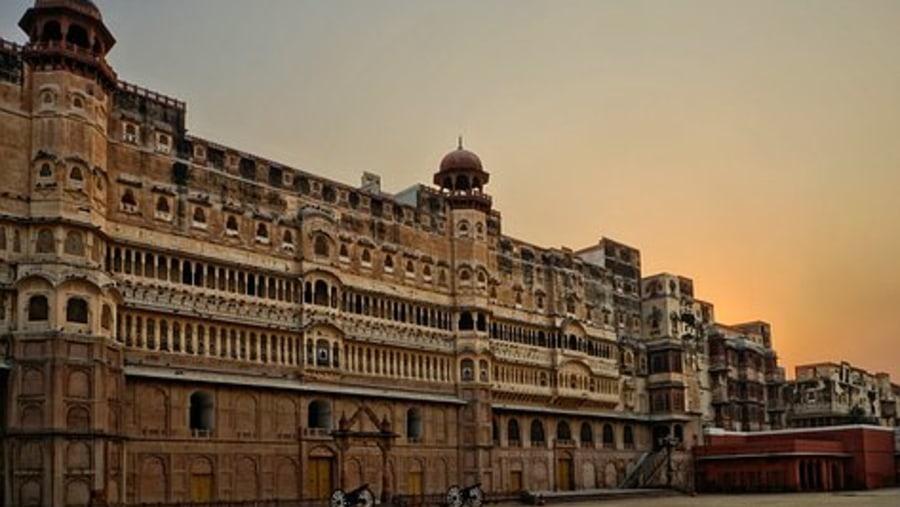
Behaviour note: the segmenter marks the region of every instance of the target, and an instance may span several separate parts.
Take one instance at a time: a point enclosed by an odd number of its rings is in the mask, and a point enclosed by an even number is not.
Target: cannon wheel
[[[446,495],[446,505],[449,507],[461,507],[462,503],[462,500],[459,487],[455,485],[449,488]]]
[[[484,497],[482,489],[479,487],[475,487],[469,490],[469,494],[466,502],[469,507],[481,507],[483,503]]]
[[[365,488],[359,495],[358,499],[359,499],[358,505],[362,507],[374,507],[374,496],[372,492],[369,488]]]
[[[340,489],[335,489],[331,495],[329,505],[331,507],[344,507],[345,495],[344,491]]]

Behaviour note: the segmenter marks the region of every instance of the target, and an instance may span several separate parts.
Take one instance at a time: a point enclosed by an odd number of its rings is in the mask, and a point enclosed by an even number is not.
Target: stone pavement
[[[641,498],[613,499],[600,501],[570,502],[558,505],[566,507],[722,507],[829,507],[833,506],[900,507],[900,487],[868,491],[853,491],[822,493],[768,494],[751,495],[747,494],[723,495],[672,496],[656,498]]]

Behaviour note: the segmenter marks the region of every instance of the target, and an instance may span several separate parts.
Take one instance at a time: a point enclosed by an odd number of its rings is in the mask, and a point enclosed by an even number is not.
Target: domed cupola
[[[463,148],[462,140],[460,136],[457,148],[445,155],[441,161],[439,170],[434,176],[434,181],[448,197],[448,202],[455,208],[475,208],[487,211],[491,209],[491,197],[483,192],[483,187],[489,182],[489,173],[485,172],[480,158],[474,153]]]
[[[27,62],[37,69],[46,70],[65,70],[96,79],[109,88],[115,87],[117,80],[116,74],[108,64],[105,57],[115,43],[115,39],[103,22],[100,11],[91,0],[36,0],[35,5],[26,11],[19,23],[20,28],[29,36],[29,42],[24,51],[24,56]]]

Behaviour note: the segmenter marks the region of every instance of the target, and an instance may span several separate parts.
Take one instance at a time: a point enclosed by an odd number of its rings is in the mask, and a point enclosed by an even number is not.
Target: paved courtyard
[[[900,487],[870,491],[823,493],[744,495],[699,495],[695,497],[685,496],[619,499],[600,501],[565,503],[565,507],[702,507],[706,506],[713,507],[731,506],[740,507],[818,507],[841,506],[890,507],[900,506]]]

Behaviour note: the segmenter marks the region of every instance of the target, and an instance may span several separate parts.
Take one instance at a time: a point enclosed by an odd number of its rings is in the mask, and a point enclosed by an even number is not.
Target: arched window
[[[430,282],[432,278],[432,274],[430,266],[426,264],[423,268],[423,276],[425,280],[425,281]]]
[[[408,441],[415,442],[421,441],[423,432],[422,415],[420,408],[411,408],[407,410],[406,419],[406,430]]]
[[[582,422],[580,429],[580,439],[582,446],[587,447],[593,447],[593,433],[591,425],[587,422]]]
[[[542,422],[538,419],[534,419],[531,423],[530,432],[530,442],[533,447],[546,447],[546,439]]]
[[[35,247],[36,253],[54,253],[55,249],[55,238],[52,230],[45,228],[38,231]]]
[[[326,430],[331,429],[331,408],[329,404],[322,400],[314,400],[309,403],[308,412],[307,427],[312,428]]]
[[[324,306],[329,306],[329,289],[328,285],[325,281],[321,280],[317,280],[314,284],[313,297],[313,303],[317,305]]]
[[[74,183],[79,184],[83,183],[84,177],[81,168],[77,167],[78,166],[73,166],[70,170],[69,176],[69,180]]]
[[[284,247],[292,248],[294,246],[293,243],[293,235],[291,231],[292,230],[285,230],[283,234],[282,243]]]
[[[233,215],[229,215],[226,221],[226,234],[236,236],[238,233],[238,225],[237,218]]]
[[[471,312],[461,312],[458,324],[458,329],[462,331],[474,329],[474,321]]]
[[[64,253],[71,255],[84,255],[84,245],[83,234],[79,231],[72,230],[67,232],[64,244]]]
[[[371,260],[371,254],[369,250],[370,249],[364,249],[361,255],[361,261],[363,265],[370,266],[372,261]]]
[[[461,362],[460,377],[462,381],[470,381],[474,380],[474,364],[473,360],[469,359],[463,359]]]
[[[330,365],[330,347],[328,341],[320,339],[316,343],[316,365],[319,366],[326,366],[326,367]]]
[[[137,212],[137,202],[132,190],[130,189],[126,189],[123,194],[121,200],[121,205],[123,210],[129,212]]]
[[[60,24],[56,21],[49,21],[44,24],[41,35],[41,40],[44,42],[53,41],[57,41],[62,40],[62,33]]]
[[[88,34],[86,29],[80,25],[76,24],[71,24],[68,28],[66,36],[66,41],[70,43],[85,49],[90,49],[90,44]]]
[[[516,419],[509,419],[507,426],[507,436],[511,446],[517,445],[521,440],[520,430],[518,423]]]
[[[321,257],[329,257],[329,247],[327,238],[324,235],[320,234],[314,238],[314,255]]]
[[[170,212],[170,206],[167,198],[160,196],[157,200],[156,207],[156,211],[158,215],[168,215]]]
[[[52,178],[53,172],[51,165],[48,163],[43,163],[40,168],[38,174],[40,178]]]
[[[624,445],[626,449],[633,449],[635,446],[634,436],[633,429],[631,425],[626,425],[624,428],[624,436],[623,434]]]
[[[47,297],[42,295],[34,295],[29,299],[28,306],[28,321],[44,321],[48,320],[49,308]]]
[[[390,254],[385,256],[384,264],[384,268],[386,272],[393,272],[394,267],[394,263],[392,258]]]
[[[86,300],[76,297],[72,297],[67,301],[66,314],[66,318],[67,322],[79,323],[88,324],[88,304]]]
[[[269,244],[269,233],[267,225],[263,223],[258,223],[256,231],[256,236],[255,238],[258,243],[265,244]]]
[[[348,260],[349,258],[349,253],[348,248],[346,244],[341,244],[339,252],[339,255],[340,259],[344,260]]]
[[[457,226],[458,237],[465,238],[469,236],[469,225],[468,221],[462,220]]]
[[[194,211],[192,217],[193,223],[196,225],[206,225],[206,214],[203,208],[198,206],[194,208]]]
[[[560,421],[557,425],[557,432],[556,436],[557,440],[567,441],[572,439],[571,431],[570,427],[566,421]]]
[[[190,395],[189,418],[189,426],[194,436],[208,436],[213,429],[214,425],[214,404],[212,395],[209,392],[197,391]]]
[[[615,448],[614,432],[612,425],[607,423],[603,425],[603,431],[602,435],[603,439],[603,448]]]
[[[406,272],[408,276],[414,276],[415,274],[415,266],[412,260],[408,260],[406,264]]]

